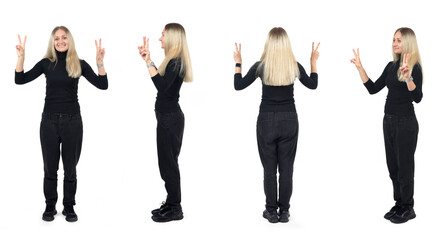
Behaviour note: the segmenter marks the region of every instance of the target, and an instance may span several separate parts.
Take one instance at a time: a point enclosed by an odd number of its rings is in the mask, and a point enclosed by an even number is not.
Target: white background
[[[155,239],[224,239],[284,237],[294,239],[398,239],[440,239],[441,193],[441,163],[440,140],[441,133],[439,57],[441,33],[435,28],[442,21],[434,1],[258,1],[115,1],[2,1],[0,9],[1,34],[0,97],[0,239]],[[21,86],[14,84],[17,34],[27,35],[25,71],[30,69],[44,56],[51,31],[57,25],[66,25],[73,34],[79,56],[96,69],[94,39],[102,38],[106,50],[105,63],[110,88],[105,91],[98,90],[81,77],[79,87],[79,97],[84,125],[83,151],[78,167],[77,213],[80,221],[68,224],[60,212],[50,224],[40,218],[45,206],[42,188],[43,168],[39,137],[39,127],[45,94],[45,79],[43,75],[31,83]],[[261,85],[258,81],[240,93],[233,89],[234,62],[233,58],[234,42],[241,42],[243,46],[243,74],[260,57],[268,31],[275,26],[284,27],[289,35],[296,58],[308,70],[312,41],[321,42],[318,61],[319,89],[312,91],[295,82],[295,97],[300,125],[299,145],[294,168],[294,188],[291,204],[291,221],[286,224],[269,224],[262,216],[265,200],[262,184],[263,172],[257,149],[255,129],[261,94]],[[392,60],[391,46],[394,30],[405,25],[416,32],[424,69],[423,101],[415,106],[420,127],[419,140],[416,154],[415,199],[416,219],[401,225],[395,225],[383,219],[383,214],[393,206],[392,185],[386,168],[382,131],[383,111],[387,89],[371,97],[362,84],[357,71],[350,61],[353,56],[352,48],[360,48],[361,60],[369,76],[376,80],[388,62]],[[152,222],[150,210],[159,207],[166,195],[157,166],[154,105],[156,92],[137,50],[144,35],[151,38],[152,59],[159,65],[164,57],[158,40],[165,24],[178,21],[185,27],[194,69],[194,82],[182,86],[180,103],[186,118],[183,147],[179,160],[182,178],[182,204],[185,218],[181,221],[163,224]],[[60,162],[58,212],[62,210],[62,166]]]

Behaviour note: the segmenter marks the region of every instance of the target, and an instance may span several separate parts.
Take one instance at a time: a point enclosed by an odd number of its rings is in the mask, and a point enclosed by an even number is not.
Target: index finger
[[[318,50],[320,43],[321,42],[319,42],[315,50],[316,52]]]
[[[314,42],[312,42],[312,51],[314,51]]]
[[[239,53],[241,53],[241,43],[239,43]]]
[[[147,47],[146,46],[146,38],[147,37],[143,36],[143,48]]]
[[[147,50],[149,50],[149,38],[147,38],[146,45]]]
[[[96,49],[98,50],[98,47],[97,40],[95,40]]]
[[[25,46],[27,38],[27,36],[26,34],[23,42],[23,48]]]
[[[18,33],[19,44],[22,45],[22,43],[20,35]]]
[[[101,44],[102,46],[101,41],[101,37],[99,40],[99,47],[101,50]]]

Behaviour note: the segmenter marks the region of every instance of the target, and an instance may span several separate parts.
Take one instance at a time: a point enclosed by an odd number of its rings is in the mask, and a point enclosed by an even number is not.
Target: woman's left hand
[[[105,55],[105,49],[101,47],[102,43],[101,45],[101,39],[100,37],[99,41],[98,43],[96,39],[95,41],[96,49],[97,50],[96,53],[96,61],[97,65],[103,64],[103,60]]]
[[[408,53],[404,55],[403,59],[403,63],[401,67],[400,66],[400,70],[404,78],[405,79],[409,79],[411,77],[410,74],[410,70],[408,65],[409,55]]]

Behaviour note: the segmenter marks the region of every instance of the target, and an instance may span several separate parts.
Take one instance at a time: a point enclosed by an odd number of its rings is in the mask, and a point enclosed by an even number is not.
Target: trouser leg
[[[266,209],[269,211],[273,211],[278,208],[277,197],[277,180],[276,176],[277,170],[277,146],[274,140],[275,132],[275,125],[273,120],[274,114],[272,113],[260,113],[258,117],[257,126],[257,140],[259,153],[261,161],[264,171],[264,191],[266,198]]]
[[[64,172],[64,195],[63,204],[66,206],[72,205],[71,206],[75,205],[75,198],[77,187],[77,180],[76,167],[78,163],[80,157],[82,145],[83,131],[83,126],[81,116],[78,114],[74,115],[63,118],[61,123],[62,147],[62,156]]]
[[[386,156],[386,160],[390,178],[392,180],[393,188],[393,196],[397,206],[401,206],[402,204],[400,186],[398,178],[398,174],[399,168],[397,154],[398,156],[397,149],[398,149],[396,139],[396,128],[397,122],[396,124],[397,119],[394,116],[386,115],[384,117],[383,124],[384,140]]]
[[[43,158],[44,168],[44,193],[47,205],[55,206],[58,198],[57,189],[57,173],[59,165],[60,149],[60,138],[58,134],[58,129],[57,122],[50,119],[50,117],[43,115],[40,127],[40,138]]]
[[[418,134],[418,124],[415,116],[410,117],[405,117],[400,119],[397,133],[398,157],[398,181],[400,186],[400,190],[402,202],[402,206],[409,206],[413,207],[414,203],[414,171],[415,169],[414,156],[417,144]]]
[[[179,112],[169,113],[156,113],[157,117],[157,147],[158,159],[160,174],[165,183],[165,187],[167,192],[167,196],[166,203],[173,206],[180,206],[181,200],[180,175],[178,159],[182,143],[184,128],[184,115],[180,110]]]
[[[278,120],[279,125],[280,137],[278,143],[278,154],[279,186],[279,201],[278,205],[281,210],[288,210],[290,207],[290,201],[293,189],[293,167],[296,153],[298,136],[298,131],[299,127],[296,112],[290,112],[288,113],[280,113],[282,118],[279,122]]]

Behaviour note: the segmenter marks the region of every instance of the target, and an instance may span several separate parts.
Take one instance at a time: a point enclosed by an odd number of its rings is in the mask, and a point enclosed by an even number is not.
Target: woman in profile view
[[[235,65],[234,86],[236,90],[244,89],[254,82],[259,76],[262,81],[262,98],[257,123],[257,134],[258,148],[264,172],[264,190],[266,198],[265,210],[262,215],[271,223],[282,222],[288,222],[290,215],[289,211],[292,192],[292,181],[294,161],[297,147],[298,133],[298,119],[294,101],[294,96],[293,92],[295,79],[298,78],[303,85],[310,89],[316,89],[318,82],[316,63],[319,56],[318,48],[312,44],[311,62],[311,73],[309,77],[301,64],[295,59],[287,33],[284,29],[278,27],[271,30],[268,35],[260,61],[255,63],[244,77],[242,77],[242,67],[241,44],[237,45],[234,54]],[[279,171],[279,189],[276,175]]]
[[[165,26],[160,37],[161,47],[164,49],[165,57],[158,70],[151,58],[149,48],[149,39],[143,38],[143,45],[138,47],[139,53],[145,62],[147,66],[151,79],[157,90],[157,94],[155,106],[155,110],[157,121],[157,151],[160,174],[165,183],[165,187],[167,192],[167,197],[160,208],[152,210],[152,220],[156,222],[166,222],[183,219],[183,214],[181,204],[181,198],[180,175],[178,159],[182,143],[184,128],[184,115],[178,102],[180,94],[179,93],[183,82],[191,82],[193,78],[191,62],[184,28],[179,23],[170,23]]]

